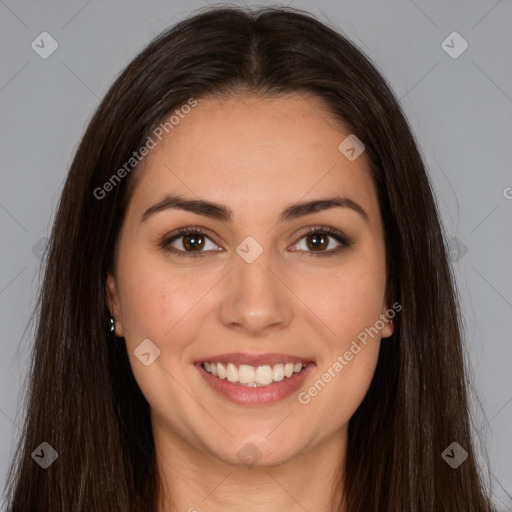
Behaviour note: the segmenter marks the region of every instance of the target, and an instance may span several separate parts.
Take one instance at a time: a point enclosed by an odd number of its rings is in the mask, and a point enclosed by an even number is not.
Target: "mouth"
[[[306,368],[307,362],[301,363],[280,363],[272,365],[261,365],[255,366],[243,364],[237,365],[231,362],[226,363],[202,362],[202,367],[210,374],[220,379],[225,379],[234,384],[247,387],[260,387],[265,386],[291,378],[294,375],[300,373]]]
[[[316,366],[314,362],[310,360],[287,355],[271,354],[256,356],[240,354],[226,354],[222,356],[210,357],[206,360],[196,361],[195,365],[210,386],[216,393],[234,403],[241,405],[267,405],[287,398],[297,390],[304,380],[307,374]]]

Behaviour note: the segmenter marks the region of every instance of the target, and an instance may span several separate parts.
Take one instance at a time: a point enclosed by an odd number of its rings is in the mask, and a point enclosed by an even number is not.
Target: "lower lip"
[[[196,365],[201,374],[212,388],[223,397],[236,404],[243,405],[265,405],[278,402],[290,396],[300,387],[307,375],[313,368],[316,365],[310,361],[302,371],[288,378],[285,377],[282,381],[276,382],[269,385],[257,387],[248,387],[231,382],[226,379],[221,379],[212,375],[204,369],[201,363],[197,363]]]

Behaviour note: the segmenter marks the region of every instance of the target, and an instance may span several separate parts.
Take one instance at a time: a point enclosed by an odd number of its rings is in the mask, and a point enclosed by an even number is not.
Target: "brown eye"
[[[200,251],[205,245],[204,238],[201,234],[195,233],[183,236],[183,241],[182,243],[186,250],[196,251]]]
[[[352,242],[341,232],[334,228],[328,227],[315,227],[303,233],[298,242],[290,250],[303,252],[311,256],[331,256],[337,254],[342,250],[351,246]],[[178,256],[187,256],[191,257],[207,255],[212,252],[223,251],[211,239],[204,231],[198,228],[181,228],[173,235],[166,237],[159,244],[161,248]],[[305,247],[301,247],[303,238],[305,241]],[[331,247],[333,241],[338,244]],[[209,242],[213,247],[208,247]]]
[[[345,248],[351,247],[352,243],[343,233],[332,227],[323,227],[319,226],[311,229],[302,234],[298,242],[293,246],[292,251],[304,252],[311,256],[329,256],[337,254]],[[332,247],[331,240],[335,241],[334,247]],[[305,242],[303,247],[302,242],[303,238]]]
[[[307,242],[307,247],[314,251],[326,249],[329,244],[328,238],[325,234],[321,233],[314,233],[306,236]]]
[[[211,239],[205,232],[198,228],[182,228],[178,230],[176,234],[165,237],[159,244],[161,248],[178,256],[190,256],[192,257],[205,255],[210,252],[216,252],[221,250]],[[207,247],[209,243],[211,247]]]

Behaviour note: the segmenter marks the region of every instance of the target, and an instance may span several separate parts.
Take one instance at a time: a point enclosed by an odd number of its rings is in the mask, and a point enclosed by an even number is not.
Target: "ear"
[[[119,337],[124,337],[123,330],[121,312],[117,288],[117,286],[114,275],[109,271],[107,274],[107,280],[106,284],[107,290],[107,302],[111,316],[114,318],[115,331],[115,335]]]
[[[381,318],[385,325],[384,326],[381,332],[382,334],[382,338],[387,338],[391,336],[394,332],[394,326],[393,319],[389,317],[390,316],[385,313],[387,312],[391,309],[386,306],[384,310],[382,311]]]

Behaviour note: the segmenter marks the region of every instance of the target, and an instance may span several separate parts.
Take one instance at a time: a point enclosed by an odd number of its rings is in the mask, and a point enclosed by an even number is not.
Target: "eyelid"
[[[316,233],[323,233],[330,237],[335,239],[340,245],[336,249],[327,251],[308,251],[296,250],[291,252],[304,252],[308,255],[313,256],[326,256],[338,254],[342,249],[351,247],[354,244],[352,240],[340,230],[331,226],[323,225],[315,225],[305,228],[295,235],[297,239],[292,245],[296,245],[303,238],[308,235],[312,235]],[[188,234],[198,234],[204,236],[217,245],[206,228],[195,226],[187,226],[189,227],[180,228],[169,235],[164,236],[162,240],[157,244],[163,250],[179,256],[198,257],[220,251],[188,251],[180,250],[170,246],[172,242]]]
[[[351,239],[340,230],[331,226],[327,225],[314,225],[308,227],[303,230],[299,231],[299,233],[295,235],[299,239],[309,234],[314,234],[317,232],[325,233],[335,238],[337,237],[341,239],[347,243],[347,244],[351,243]]]
[[[325,225],[314,225],[304,229],[297,236],[297,241],[292,245],[295,245],[301,241],[305,236],[320,233],[326,234],[327,236],[335,239],[339,245],[337,248],[326,251],[296,251],[303,253],[307,256],[318,257],[324,257],[337,255],[339,253],[344,249],[350,248],[354,243],[351,239],[340,230],[331,226]]]
[[[214,241],[206,228],[195,226],[187,226],[176,230],[170,234],[164,236],[158,244],[159,247],[165,251],[169,252],[178,256],[195,257],[201,257],[212,252],[212,251],[204,251],[192,252],[177,249],[170,246],[172,242],[188,234],[198,234],[204,236],[212,241],[215,245],[219,245]]]

